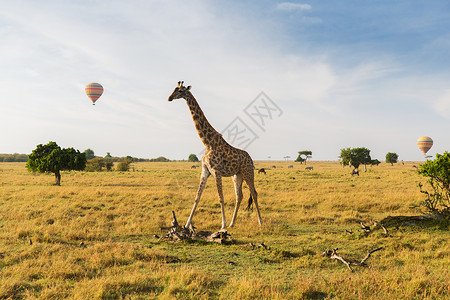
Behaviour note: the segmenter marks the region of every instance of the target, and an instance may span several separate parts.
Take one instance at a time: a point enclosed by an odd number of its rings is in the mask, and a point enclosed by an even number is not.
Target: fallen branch
[[[360,222],[361,227],[365,235],[369,235],[373,231],[371,227],[370,229],[370,226],[366,225],[362,222]],[[378,226],[382,228],[386,236],[390,236],[385,226],[380,222],[374,221],[373,225],[374,227],[378,227]],[[346,230],[346,232],[351,234],[353,232],[350,230]]]
[[[389,236],[389,234],[386,228],[381,222],[376,222],[375,220],[374,225],[375,226],[380,226],[383,230],[386,236]]]
[[[258,245],[256,245],[251,242],[251,243],[248,244],[252,247],[252,249],[258,248],[262,248],[266,250],[270,250],[270,247],[264,244],[264,242],[263,242]]]
[[[360,266],[364,266],[368,265],[365,262],[370,258],[371,254],[375,252],[384,249],[381,247],[375,249],[368,252],[368,253],[360,262],[347,260],[338,255],[337,252],[338,248],[336,248],[332,250],[328,250],[322,253],[322,256],[325,256],[330,258],[331,259],[335,259],[340,261],[345,264],[350,271],[350,272],[354,272],[350,265]]]
[[[360,222],[360,224],[364,232],[365,231],[366,233],[370,233],[371,231],[370,227],[365,225],[363,222]]]

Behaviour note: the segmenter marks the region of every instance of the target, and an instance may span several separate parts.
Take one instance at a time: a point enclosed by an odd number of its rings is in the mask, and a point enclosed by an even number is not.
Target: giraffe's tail
[[[248,202],[247,210],[250,210],[252,207],[253,203],[253,199],[251,195],[250,196]]]

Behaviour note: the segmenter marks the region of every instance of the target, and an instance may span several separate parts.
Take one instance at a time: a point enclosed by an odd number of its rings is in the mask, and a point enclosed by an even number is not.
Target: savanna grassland
[[[423,198],[417,187],[419,181],[425,182],[410,162],[393,166],[382,163],[352,178],[350,168],[343,168],[336,162],[307,162],[315,169],[307,172],[304,165],[295,164],[291,169],[286,162],[256,162],[256,168],[275,166],[266,175],[254,173],[264,225],[258,227],[256,211],[246,211],[242,204],[235,227],[228,230],[235,242],[230,245],[200,242],[159,242],[155,235],[161,236],[161,227],[170,225],[174,209],[180,223],[185,222],[190,212],[199,181],[201,169],[191,169],[191,163],[172,162],[168,163],[134,163],[130,172],[63,172],[61,186],[53,186],[54,175],[28,173],[24,163],[0,163],[0,299],[55,299],[64,298],[87,299],[150,299],[154,298],[233,299],[444,299],[450,295],[450,234],[448,221],[408,222],[386,224],[389,235],[372,224],[391,216],[412,216],[422,214],[416,207]],[[221,224],[220,209],[214,181],[211,177],[193,220],[198,230],[218,230]],[[347,259],[361,260],[369,251],[379,247],[384,248],[372,254],[365,267],[354,266],[351,273],[342,262],[321,256],[324,251],[339,247],[338,254]],[[230,222],[234,202],[234,191],[231,179],[224,178],[223,182],[227,217]],[[372,232],[364,233],[359,222],[372,226]],[[248,197],[248,189],[244,188],[244,202]],[[257,247],[261,242],[270,248]]]

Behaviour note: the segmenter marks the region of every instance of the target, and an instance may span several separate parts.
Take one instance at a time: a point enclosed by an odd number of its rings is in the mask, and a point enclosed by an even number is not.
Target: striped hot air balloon
[[[425,156],[426,154],[432,146],[433,144],[433,139],[427,136],[422,136],[424,137],[420,137],[417,141],[417,145],[422,152],[423,152]]]
[[[97,83],[91,83],[86,86],[85,91],[87,95],[91,100],[93,103],[94,106],[95,104],[95,103],[102,94],[103,92],[103,88],[101,84]]]

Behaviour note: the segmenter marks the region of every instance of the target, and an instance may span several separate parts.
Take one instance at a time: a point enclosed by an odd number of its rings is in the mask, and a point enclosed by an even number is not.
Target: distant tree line
[[[155,158],[150,159],[133,157],[131,156],[120,157],[112,156],[108,151],[106,155],[104,158],[107,159],[112,162],[121,162],[126,160],[132,162],[169,162],[170,160],[162,156]],[[96,156],[94,151],[92,149],[88,148],[82,153],[85,153],[87,161],[96,158],[101,158],[100,156]]]
[[[0,162],[27,162],[28,160],[28,155],[24,154],[21,154],[16,153],[12,154],[0,154]]]
[[[109,158],[113,162],[120,162],[124,160],[128,160],[132,162],[169,162],[169,159],[162,156],[155,158],[150,159],[133,157],[132,156],[120,157],[116,157],[112,156],[108,153],[104,158]],[[15,153],[13,154],[0,154],[0,162],[28,162],[28,154],[23,154]],[[87,161],[94,158],[98,158],[91,149],[87,149],[82,153],[85,153]]]

